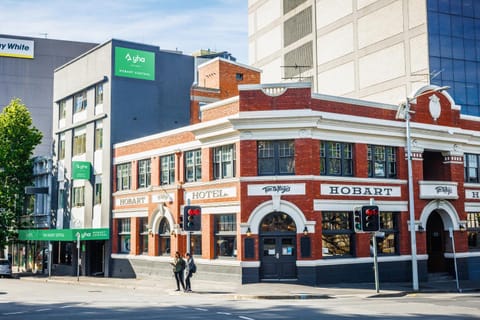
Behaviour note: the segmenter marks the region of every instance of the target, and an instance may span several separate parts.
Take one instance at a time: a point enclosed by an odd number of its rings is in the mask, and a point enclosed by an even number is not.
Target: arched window
[[[167,219],[163,218],[160,223],[158,231],[159,237],[158,255],[170,255],[171,249],[170,251],[171,245],[171,241],[170,237],[171,237],[170,231],[171,233],[170,225]]]
[[[295,223],[291,217],[287,214],[282,212],[274,212],[267,215],[262,221],[260,228],[261,233],[268,232],[296,232],[296,227]]]

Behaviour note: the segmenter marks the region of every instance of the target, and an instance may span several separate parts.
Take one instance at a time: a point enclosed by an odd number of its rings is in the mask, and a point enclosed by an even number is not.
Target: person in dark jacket
[[[185,255],[186,259],[185,278],[185,283],[186,285],[185,292],[191,292],[191,278],[195,268],[196,268],[194,260],[190,253],[187,252]]]
[[[176,291],[180,291],[180,284],[183,290],[185,290],[184,277],[185,264],[185,260],[181,257],[180,253],[177,251],[175,254],[174,261],[170,263],[173,267],[173,271],[175,276],[177,287]]]

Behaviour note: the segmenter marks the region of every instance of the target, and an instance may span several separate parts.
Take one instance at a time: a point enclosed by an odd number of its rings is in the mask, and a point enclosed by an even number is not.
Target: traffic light
[[[354,228],[355,232],[362,232],[362,212],[361,207],[355,207],[353,211],[354,221]]]
[[[201,229],[201,207],[199,206],[185,206],[184,208],[183,227],[185,231],[200,231]]]
[[[379,219],[379,210],[378,206],[370,205],[368,206],[362,206],[361,210],[362,220],[362,228],[364,232],[374,232],[379,231],[380,224]]]

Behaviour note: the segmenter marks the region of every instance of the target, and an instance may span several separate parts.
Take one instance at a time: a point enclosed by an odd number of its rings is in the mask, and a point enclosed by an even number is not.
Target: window
[[[167,156],[162,156],[160,159],[161,172],[160,175],[160,184],[163,185],[173,184],[175,181],[175,159],[174,155],[169,155]]]
[[[103,123],[99,121],[95,123],[95,150],[98,150],[102,149],[103,145]]]
[[[144,159],[146,160],[142,160],[138,161],[138,187],[141,188],[145,188],[150,186],[151,184],[151,160],[149,159]]]
[[[84,91],[80,93],[75,95],[74,98],[74,113],[77,113],[82,111],[86,109],[87,105],[87,91]]]
[[[320,173],[324,175],[351,176],[353,176],[353,145],[348,143],[322,141],[320,148]]]
[[[185,178],[186,182],[190,182],[201,181],[201,149],[196,149],[198,150],[194,150],[185,152]]]
[[[96,175],[95,177],[94,196],[94,205],[101,204],[102,200],[102,182],[101,180],[102,176],[100,175]]]
[[[243,81],[244,78],[243,73],[236,73],[236,80],[239,81]]]
[[[95,105],[103,104],[103,83],[99,83],[101,84],[97,84],[95,88]]]
[[[159,236],[158,256],[159,255],[170,255],[171,249],[171,232],[170,225],[167,219],[163,218],[160,223],[158,232]]]
[[[258,141],[257,146],[258,168],[258,175],[281,175],[294,174],[294,169],[295,165],[294,158],[295,153],[294,150],[294,141],[289,140],[287,141]]]
[[[273,212],[264,217],[262,221],[260,226],[260,230],[262,233],[275,232],[296,232],[296,226],[294,220],[287,214],[283,212]]]
[[[469,182],[478,183],[480,182],[479,179],[479,155],[473,154],[465,154],[464,158],[465,178],[465,182]]]
[[[73,195],[72,203],[73,207],[80,207],[85,205],[85,187],[83,186],[79,187],[73,187],[73,191],[72,195]]]
[[[377,237],[377,252],[379,255],[398,254],[398,243],[399,245],[398,236],[399,231],[398,228],[398,214],[393,212],[380,212],[380,232],[384,232],[385,236],[383,238]]]
[[[193,234],[192,233],[190,242],[191,246],[191,254],[201,256],[202,252],[201,239],[201,233],[197,233],[199,234]]]
[[[353,218],[353,212],[322,212],[322,251],[324,257],[349,257],[353,255],[354,244],[353,243],[353,236],[354,234],[351,222]]]
[[[236,177],[235,176],[236,156],[235,147],[234,145],[223,146],[214,148],[213,153],[213,169],[214,179],[220,179]]]
[[[148,254],[148,217],[142,217],[138,219],[140,224],[139,229],[139,236],[140,250],[141,254]]]
[[[216,257],[236,257],[237,253],[236,242],[236,214],[224,214],[220,215],[215,215],[215,253]]]
[[[117,187],[117,191],[128,190],[130,189],[131,181],[131,163],[124,163],[126,164],[121,164],[117,165],[116,177]]]
[[[60,133],[59,139],[58,152],[58,156],[59,160],[61,160],[65,158],[65,135],[63,132],[61,135]]]
[[[123,219],[118,219],[118,231],[119,249],[120,253],[126,253],[126,254],[130,253],[130,237],[131,223],[130,218],[125,218]]]
[[[84,154],[86,151],[86,129],[85,127],[81,127],[74,130],[73,147],[73,154],[74,156]]]
[[[480,251],[480,212],[467,212],[467,224],[468,242],[468,246],[469,250],[476,251]]]
[[[59,102],[59,120],[65,119],[66,117],[66,100],[63,100]]]
[[[368,165],[368,173],[369,177],[382,178],[396,178],[396,149],[393,147],[384,146],[368,145],[367,155]]]

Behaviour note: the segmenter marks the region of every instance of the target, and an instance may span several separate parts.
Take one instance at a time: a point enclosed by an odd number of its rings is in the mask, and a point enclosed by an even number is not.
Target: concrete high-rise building
[[[311,81],[315,92],[395,104],[424,85],[431,84],[450,87],[449,92],[460,106],[462,114],[479,116],[480,58],[480,1],[471,0],[303,0],[249,0],[249,61],[252,66],[262,69],[262,82],[297,81]]]
[[[43,133],[43,139],[34,152],[35,156],[47,156],[51,154],[52,138],[52,120],[53,80],[54,69],[62,65],[96,46],[98,44],[90,43],[16,36],[0,34],[0,108],[8,105],[13,98],[20,98],[30,111],[34,126]]]

